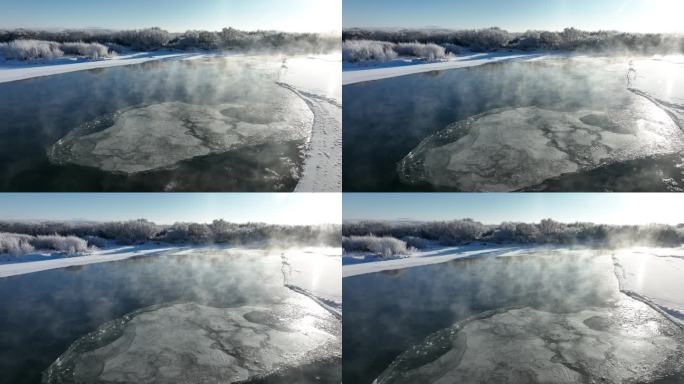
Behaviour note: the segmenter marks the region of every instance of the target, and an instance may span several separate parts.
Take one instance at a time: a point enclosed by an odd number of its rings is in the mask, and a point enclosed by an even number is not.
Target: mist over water
[[[149,367],[137,371],[140,382],[151,379],[147,376],[154,365],[160,369],[179,356],[183,358],[174,364],[183,364],[199,359],[196,363],[207,368],[203,374],[228,374],[221,365],[202,352],[202,343],[227,342],[234,337],[233,345],[264,341],[264,361],[257,359],[247,369],[239,368],[256,357],[250,349],[228,351],[235,357],[233,374],[274,383],[283,382],[283,377],[299,377],[304,383],[317,375],[339,381],[341,322],[314,301],[284,286],[281,271],[280,250],[212,249],[190,249],[173,255],[148,256],[121,261],[66,268],[0,279],[0,290],[13,293],[0,298],[4,316],[0,317],[0,383],[35,383],[41,381],[41,376],[61,355],[60,364],[51,367],[49,382],[72,382],[74,366],[84,380],[114,378],[126,373],[126,366]],[[169,353],[164,360],[149,359],[151,352],[165,349],[182,351],[179,355]],[[175,328],[187,335],[197,333],[192,339],[165,338]],[[143,340],[135,337],[135,327],[146,330],[141,335],[156,335],[153,339]],[[182,352],[189,348],[184,342],[197,345],[196,356]],[[276,368],[282,368],[272,379],[265,375]],[[312,262],[325,255],[308,253]],[[118,367],[115,361],[136,360]],[[274,319],[287,319],[288,328]],[[111,361],[105,370],[98,364]],[[280,353],[288,348],[294,349],[288,354]],[[247,327],[241,337],[241,327]],[[294,248],[286,252],[298,253]],[[300,336],[309,333],[310,338]]]
[[[345,300],[343,377],[346,382],[370,383],[377,378],[379,383],[419,382],[464,382],[501,379],[505,382],[544,382],[544,374],[569,377],[597,378],[603,374],[608,383],[615,379],[618,371],[600,371],[598,362],[608,358],[614,366],[636,365],[635,355],[627,352],[638,342],[659,345],[657,349],[639,348],[643,371],[626,375],[649,382],[660,377],[681,377],[683,372],[663,361],[681,362],[684,356],[681,346],[684,332],[665,316],[647,305],[620,293],[610,252],[591,250],[537,250],[521,256],[456,260],[442,264],[345,278],[343,287]],[[607,347],[615,354],[594,360],[591,350]],[[651,341],[646,334],[652,330],[656,336]],[[576,336],[587,344],[576,343]],[[559,369],[573,375],[563,376]]]
[[[229,191],[233,190],[292,191],[301,176],[304,152],[311,135],[313,116],[303,100],[291,91],[277,84],[281,80],[283,56],[278,55],[213,57],[178,61],[158,62],[77,72],[0,84],[0,190],[62,191],[79,190]]]
[[[478,67],[426,73],[344,86],[344,184],[347,191],[440,190],[468,191],[559,190],[573,191],[606,190],[679,190],[682,186],[682,175],[679,167],[684,133],[671,112],[635,91],[643,88],[649,95],[662,93],[658,81],[680,78],[681,68],[668,61],[581,57],[491,64]],[[660,79],[654,79],[654,73],[661,73]]]

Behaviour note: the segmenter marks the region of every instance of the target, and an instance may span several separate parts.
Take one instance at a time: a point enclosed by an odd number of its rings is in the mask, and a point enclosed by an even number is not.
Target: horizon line
[[[348,27],[342,26],[342,32],[351,29],[365,29],[383,31],[381,30],[393,31],[418,31],[435,30],[450,31],[454,32],[475,30],[498,29],[511,33],[524,33],[532,31],[543,32],[551,32],[560,33],[567,29],[575,29],[579,31],[592,33],[605,32],[630,33],[647,35],[652,34],[679,35],[684,34],[684,30],[677,32],[631,32],[622,30],[610,29],[600,29],[596,30],[584,29],[571,26],[564,27],[563,29],[557,30],[540,29],[512,30],[495,26],[487,26],[468,28],[434,26],[416,27],[409,27],[387,26],[383,27],[379,26],[352,26]]]
[[[407,218],[385,219],[353,218],[342,220],[342,224],[355,221],[382,222],[386,222],[390,223],[395,222],[404,222],[427,223],[441,222],[458,221],[470,220],[485,225],[498,225],[509,222],[514,223],[536,224],[544,220],[551,220],[559,223],[568,225],[571,224],[582,224],[605,225],[641,226],[655,225],[684,226],[684,221],[676,224],[668,224],[661,222],[656,222],[637,224],[612,224],[589,221],[573,221],[569,222],[565,221],[560,221],[550,217],[531,222],[523,221],[513,221],[487,222],[480,221],[469,217],[465,217],[463,218],[437,219],[415,219]]]
[[[87,27],[30,27],[26,26],[4,27],[0,27],[0,31],[26,30],[48,32],[71,31],[87,31],[91,30],[96,31],[103,31],[114,32],[138,30],[151,29],[157,28],[170,33],[179,34],[191,31],[216,32],[220,32],[224,29],[232,29],[243,32],[273,32],[297,34],[332,34],[341,33],[342,30],[335,29],[316,31],[288,31],[277,29],[260,28],[256,29],[242,29],[229,26],[225,26],[220,29],[198,29],[172,30],[158,26],[153,25],[149,26],[142,26],[130,28],[96,27],[97,26]]]

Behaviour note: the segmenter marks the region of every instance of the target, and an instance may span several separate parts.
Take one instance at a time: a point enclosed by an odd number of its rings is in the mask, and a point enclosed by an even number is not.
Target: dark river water
[[[347,85],[343,89],[343,157],[343,184],[346,191],[684,191],[684,177],[682,173],[681,132],[673,123],[682,123],[673,117],[669,131],[656,140],[649,134],[627,145],[623,139],[637,131],[642,121],[655,121],[652,130],[657,131],[668,117],[659,113],[664,104],[681,117],[684,106],[663,103],[659,106],[629,90],[637,84],[660,90],[652,75],[659,73],[660,80],[666,80],[668,71],[684,72],[681,65],[664,68],[639,63],[636,70],[630,70],[629,60],[623,59],[567,60],[498,63],[469,68],[431,72]],[[560,166],[540,175],[534,174],[559,158],[571,159],[571,166]],[[653,148],[639,150],[637,142],[654,142]],[[535,127],[540,134],[527,136],[527,127]],[[442,146],[447,149],[430,156],[430,151]],[[463,143],[448,150],[448,145],[460,139]],[[447,158],[461,152],[463,157]],[[413,159],[404,159],[411,153]]]
[[[148,167],[138,172],[128,172],[83,161],[52,162],[47,155],[59,140],[79,131],[95,132],[109,128],[113,124],[107,120],[118,113],[168,103],[184,103],[194,106],[235,105],[249,109],[254,105],[274,102],[291,92],[277,86],[279,62],[276,58],[247,58],[209,59],[157,62],[75,72],[0,84],[0,190],[14,191],[292,191],[296,185],[303,162],[304,137],[280,137],[267,140],[252,140],[248,137],[226,150],[211,147],[217,140],[208,139],[205,145],[213,150],[180,157],[178,161],[160,162],[159,167]],[[159,145],[150,155],[134,145],[141,140],[130,138],[118,147],[107,149],[128,162],[132,155],[146,161],[151,157],[184,152],[183,144],[173,147],[161,140],[148,142],[147,147]],[[146,130],[164,130],[164,123],[154,123],[169,116],[151,115],[132,122],[144,138]],[[273,111],[267,107],[252,114],[271,117]],[[201,121],[203,112],[188,118]]]
[[[386,372],[400,372],[428,364],[456,347],[450,342],[435,351],[436,342],[425,341],[428,336],[446,330],[474,316],[482,316],[490,311],[503,311],[514,308],[560,315],[577,312],[587,308],[609,308],[609,313],[623,296],[619,292],[610,257],[584,254],[555,254],[527,256],[456,260],[442,264],[375,273],[345,278],[343,286],[344,301],[343,378],[345,383],[371,383],[385,372],[379,383],[404,382],[469,382],[466,377],[435,380],[458,365],[458,361],[449,363],[433,376],[415,376],[404,381],[387,379],[393,377]],[[536,382],[511,380],[497,381],[494,373],[489,377],[475,366],[469,377],[475,382]],[[662,327],[674,329],[681,341],[682,331],[661,317]],[[480,359],[485,361],[490,353],[496,355],[496,351],[483,347]],[[544,321],[530,320],[530,326],[543,328]],[[468,347],[477,348],[476,342],[469,340]],[[510,358],[500,364],[513,364],[514,358]],[[527,368],[521,363],[515,370]]]
[[[207,252],[202,254],[147,256],[120,261],[65,268],[4,278],[0,280],[0,382],[9,384],[40,383],[43,372],[78,339],[110,321],[139,310],[156,306],[189,303],[216,308],[229,308],[247,305],[253,306],[272,307],[289,300],[309,300],[282,286],[280,263],[266,263],[254,260],[255,254],[240,255],[235,253]],[[274,375],[253,381],[267,383],[286,383],[294,377],[303,382],[319,382],[315,377],[323,378],[323,382],[340,382],[339,358],[331,357],[282,371]]]

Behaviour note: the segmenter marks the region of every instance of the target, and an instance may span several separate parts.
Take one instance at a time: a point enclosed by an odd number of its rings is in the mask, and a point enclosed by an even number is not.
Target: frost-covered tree
[[[82,222],[78,223],[66,222],[0,222],[0,233],[15,234],[19,236],[37,237],[54,236],[66,237],[73,236],[81,238],[87,246],[105,247],[111,243],[130,244],[147,242],[198,243],[204,244],[215,243],[244,244],[259,243],[265,244],[322,245],[340,246],[341,238],[341,225],[304,225],[294,226],[257,223],[232,223],[222,220],[216,220],[210,224],[198,223],[176,223],[172,225],[159,225],[143,219],[119,222]],[[20,249],[20,237],[7,240],[8,247]],[[82,245],[73,244],[75,249],[80,250]]]
[[[119,222],[113,222],[103,223],[97,226],[95,234],[108,239],[112,239],[120,243],[129,244],[144,242],[152,239],[161,231],[160,227],[153,223],[144,219],[140,219],[138,220],[134,220]]]
[[[136,30],[120,31],[115,33],[111,36],[111,40],[106,42],[113,42],[121,45],[128,46],[134,49],[143,50],[152,50],[166,47],[171,40],[171,33],[156,27],[144,29]]]

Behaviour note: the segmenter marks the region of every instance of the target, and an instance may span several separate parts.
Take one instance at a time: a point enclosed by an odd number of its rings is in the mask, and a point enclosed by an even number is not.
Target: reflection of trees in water
[[[109,69],[107,68],[94,68],[89,70],[90,74],[98,75],[98,76],[103,74]]]
[[[476,265],[481,263],[483,259],[479,257],[465,257],[467,258],[454,259],[449,261],[449,265],[453,267],[462,268],[460,267],[466,268],[470,266]]]
[[[84,271],[84,266],[82,265],[76,265],[72,266],[69,266],[64,269],[70,272],[75,272],[77,273],[82,271],[83,269]]]
[[[404,274],[404,269],[395,269],[391,270],[385,270],[380,272],[381,274],[389,276],[400,276]]]
[[[441,76],[441,75],[443,71],[435,70],[433,71],[426,72],[423,74],[429,77],[433,77],[435,78]]]

